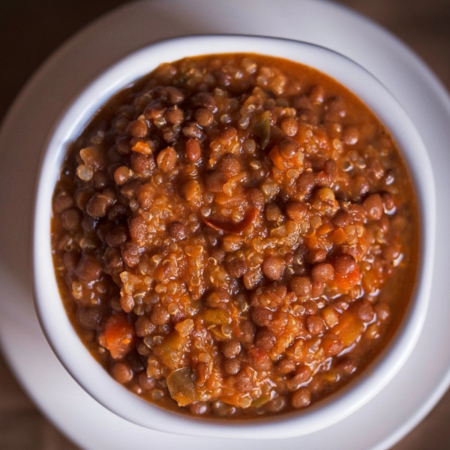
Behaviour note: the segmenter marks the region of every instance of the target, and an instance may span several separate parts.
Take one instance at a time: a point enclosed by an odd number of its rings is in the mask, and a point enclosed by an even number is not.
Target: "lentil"
[[[291,279],[290,286],[291,290],[298,296],[300,297],[304,297],[308,296],[311,292],[311,282],[309,278],[296,276]]]
[[[309,405],[311,401],[311,393],[308,388],[304,387],[302,388],[301,388],[293,394],[292,399],[292,406],[295,408],[303,408]]]
[[[265,276],[270,280],[278,280],[282,277],[285,266],[284,260],[282,258],[274,256],[269,256],[263,260],[262,270]]]

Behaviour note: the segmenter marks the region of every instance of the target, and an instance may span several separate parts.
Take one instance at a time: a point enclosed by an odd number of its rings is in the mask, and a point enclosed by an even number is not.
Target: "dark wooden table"
[[[63,42],[86,24],[118,5],[124,4],[127,0],[0,0],[0,121],[20,89],[45,58]],[[450,0],[337,0],[342,4],[349,6],[376,21],[401,38],[422,57],[450,90]],[[76,449],[35,407],[14,378],[0,354],[0,450],[71,450]],[[450,448],[450,391],[421,424],[392,449],[396,450],[444,450]]]

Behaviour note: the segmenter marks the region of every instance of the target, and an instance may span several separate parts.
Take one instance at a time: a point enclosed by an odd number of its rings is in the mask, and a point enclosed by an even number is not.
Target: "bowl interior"
[[[37,311],[46,336],[61,362],[85,390],[110,410],[126,419],[145,427],[174,433],[203,436],[246,438],[266,438],[287,437],[310,433],[326,427],[352,413],[382,389],[401,367],[411,352],[418,338],[425,318],[430,288],[434,247],[435,209],[434,181],[426,150],[416,129],[394,97],[371,75],[360,66],[343,56],[330,50],[311,44],[280,39],[246,36],[195,36],[168,40],[150,45],[128,56],[102,74],[77,96],[63,113],[51,133],[41,162],[35,206],[35,217],[33,243],[33,268],[34,288]],[[359,97],[375,114],[387,128],[397,143],[405,159],[415,185],[420,217],[420,249],[417,286],[401,324],[391,342],[379,357],[357,379],[327,399],[299,414],[292,413],[281,416],[242,422],[198,419],[163,410],[144,401],[113,380],[110,376],[92,357],[73,329],[60,298],[54,273],[50,239],[51,200],[62,162],[69,147],[82,131],[99,107],[121,89],[150,72],[160,64],[191,56],[220,53],[258,53],[289,59],[315,68],[331,76]]]

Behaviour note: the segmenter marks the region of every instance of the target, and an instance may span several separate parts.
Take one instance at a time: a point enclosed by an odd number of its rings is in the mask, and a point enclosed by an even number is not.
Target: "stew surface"
[[[243,418],[286,412],[307,407],[332,393],[358,375],[380,353],[398,326],[413,290],[417,266],[418,221],[413,187],[404,163],[390,135],[363,103],[337,82],[311,68],[285,60],[253,54],[203,56],[166,64],[114,97],[97,114],[66,156],[53,198],[52,243],[56,275],[67,312],[82,341],[112,376],[134,393],[165,408],[196,415]]]

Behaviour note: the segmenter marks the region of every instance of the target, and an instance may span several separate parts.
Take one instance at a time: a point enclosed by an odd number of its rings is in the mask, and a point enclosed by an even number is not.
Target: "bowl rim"
[[[311,43],[280,38],[244,35],[216,35],[185,36],[162,40],[143,47],[124,57],[105,70],[74,96],[56,121],[44,145],[37,173],[32,244],[32,281],[35,306],[40,324],[49,343],[61,363],[82,388],[106,408],[125,419],[145,427],[173,433],[209,437],[266,438],[291,437],[314,432],[331,425],[351,414],[377,394],[395,375],[407,359],[418,339],[424,322],[430,293],[435,239],[435,221],[436,213],[434,180],[430,163],[425,147],[417,130],[397,100],[376,78],[360,65],[340,53]],[[390,132],[397,144],[409,170],[414,185],[419,216],[419,254],[416,285],[409,304],[397,329],[384,349],[362,373],[334,394],[300,413],[294,413],[248,420],[226,420],[197,418],[165,410],[140,398],[115,381],[93,357],[78,337],[69,320],[58,291],[51,257],[50,234],[51,199],[63,157],[71,143],[88,123],[93,113],[114,94],[151,71],[159,64],[191,56],[223,53],[258,53],[292,60],[324,72],[346,87],[369,107]],[[336,63],[332,74],[318,67],[316,58],[328,59],[320,66]],[[376,93],[371,99],[364,88],[367,82]],[[392,115],[402,125],[395,129],[390,124]],[[353,70],[359,76],[358,80],[349,81]],[[71,358],[74,348],[82,359]],[[178,55],[167,59],[161,59],[166,53]],[[389,109],[379,107],[384,100],[389,104]],[[142,57],[148,58],[152,63],[147,62],[141,67]],[[123,401],[129,407],[123,411]],[[306,61],[316,60],[314,66]],[[56,309],[58,321],[54,320]],[[197,51],[186,51],[192,47]],[[85,365],[89,366],[89,373],[85,369]],[[67,352],[67,342],[71,351]]]

